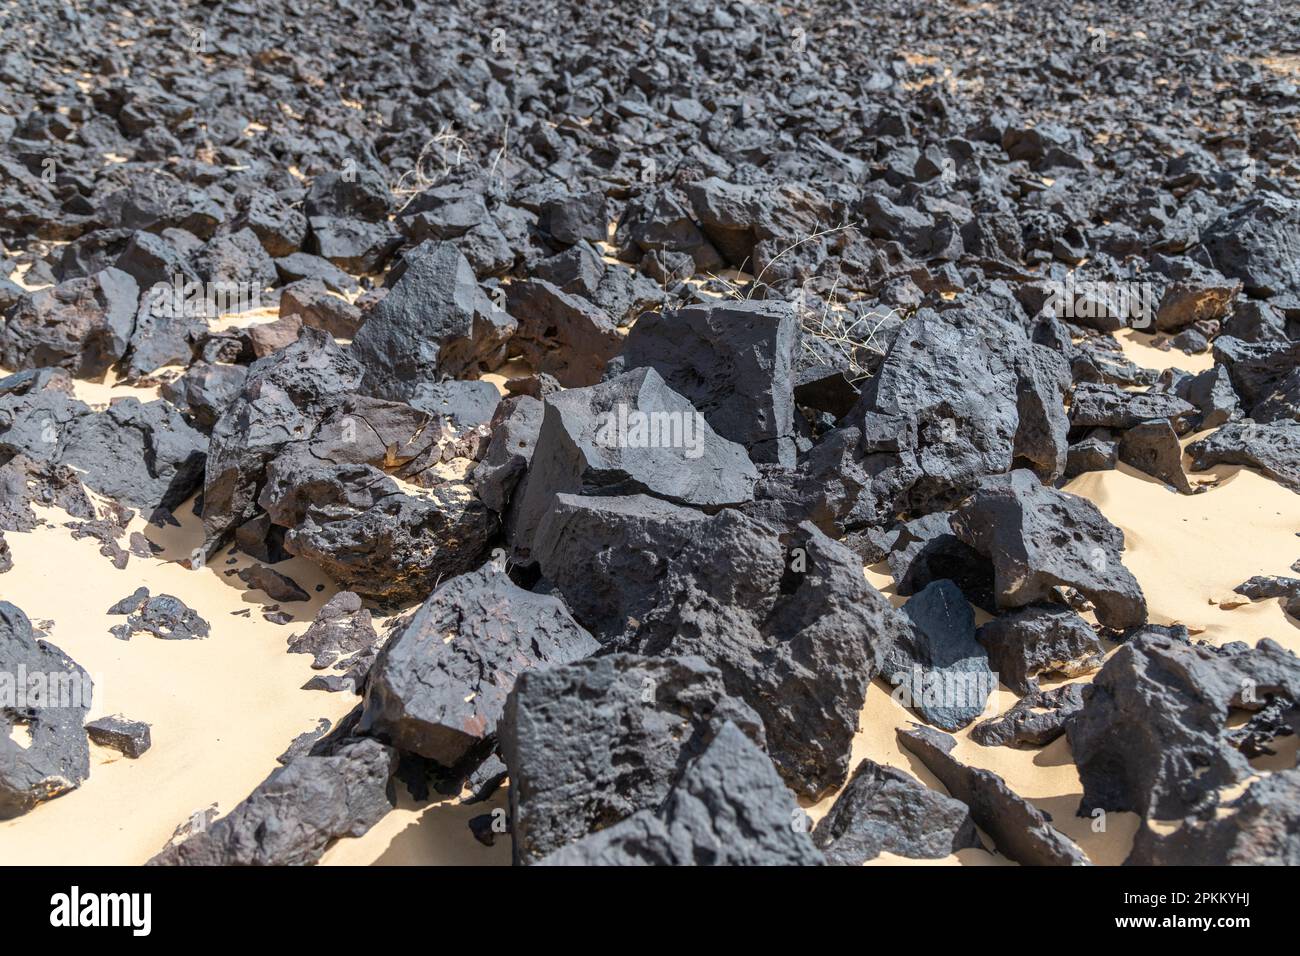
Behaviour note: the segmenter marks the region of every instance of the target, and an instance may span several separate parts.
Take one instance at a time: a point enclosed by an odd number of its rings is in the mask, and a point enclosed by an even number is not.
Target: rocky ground
[[[1300,541],[1300,23],[1284,3],[1143,4],[729,3],[38,3],[8,0],[0,20],[0,859],[197,864],[436,861],[532,864],[1300,863]]]

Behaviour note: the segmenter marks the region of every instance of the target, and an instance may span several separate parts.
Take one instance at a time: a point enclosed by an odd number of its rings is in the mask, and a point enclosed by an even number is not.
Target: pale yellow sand
[[[201,540],[198,521],[186,505],[177,512],[183,527],[162,530],[133,524],[168,549],[158,560],[133,558],[121,573],[98,554],[94,540],[74,541],[60,525],[66,516],[47,512],[51,526],[27,534],[7,533],[16,567],[0,578],[0,596],[21,606],[32,618],[54,620],[50,639],[90,671],[97,685],[92,716],[118,712],[152,723],[154,747],[136,762],[93,747],[91,777],[80,789],[0,826],[0,863],[142,863],[161,848],[178,824],[214,803],[225,814],[276,767],[275,759],[297,734],[313,728],[320,716],[335,721],[356,705],[355,696],[300,690],[311,674],[308,656],[285,654],[285,645],[335,589],[314,566],[296,559],[277,566],[313,594],[309,605],[284,605],[299,621],[284,627],[263,621],[259,608],[272,602],[227,576],[224,554],[204,570],[192,571],[179,564]],[[1067,488],[1090,499],[1127,534],[1126,563],[1143,584],[1155,622],[1180,621],[1215,642],[1271,637],[1300,652],[1300,631],[1273,600],[1224,610],[1209,601],[1226,599],[1235,586],[1254,574],[1285,574],[1300,554],[1300,498],[1247,468],[1215,468],[1218,484],[1198,496],[1181,496],[1124,465],[1116,471],[1083,475]],[[467,807],[449,799],[418,806],[402,791],[398,807],[362,838],[339,840],[325,855],[326,864],[509,864],[509,838],[488,849],[473,841],[466,820],[504,806],[504,791],[485,804]],[[1128,853],[1138,823],[1133,814],[1109,814],[1104,832],[1094,832],[1092,820],[1074,816],[1082,790],[1064,739],[1040,749],[981,748],[960,732],[956,754],[963,761],[1001,773],[1012,788],[1051,814],[1056,825],[1100,864],[1119,864]],[[110,636],[107,608],[141,584],[182,598],[212,624],[212,636],[203,642],[165,642],[141,635],[123,643]],[[865,756],[894,766],[937,788],[937,781],[895,742],[895,729],[913,718],[878,680],[871,686],[853,750],[854,765]],[[1202,358],[1151,349],[1137,332],[1120,335],[1129,358],[1147,367],[1203,368]],[[943,861],[915,861],[886,856],[876,864],[1006,864],[1004,857],[968,849]],[[107,381],[76,384],[82,399],[101,405],[116,395],[153,395]],[[1295,743],[1287,741],[1277,757],[1255,762],[1261,771],[1295,764]],[[1002,688],[991,698],[988,715],[1007,709],[1016,697]],[[867,570],[867,578],[900,603],[879,566]],[[832,800],[807,808],[813,820],[825,815]],[[229,320],[231,324],[272,318],[268,314]],[[250,618],[232,617],[230,611],[248,607]],[[518,370],[493,377],[499,387]]]

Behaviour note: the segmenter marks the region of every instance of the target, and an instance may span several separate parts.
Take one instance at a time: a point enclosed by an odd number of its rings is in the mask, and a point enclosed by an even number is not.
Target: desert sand
[[[358,703],[355,696],[300,689],[311,673],[309,656],[286,654],[286,641],[301,631],[336,588],[316,567],[298,558],[277,566],[312,594],[310,602],[282,605],[295,619],[283,627],[262,619],[268,596],[248,589],[231,573],[251,563],[245,556],[223,554],[198,571],[179,563],[201,542],[200,522],[187,504],[177,511],[180,527],[157,528],[137,517],[131,526],[165,549],[152,560],[132,557],[125,571],[114,570],[91,539],[73,540],[61,512],[43,512],[48,524],[26,534],[8,533],[15,568],[0,577],[0,596],[21,606],[48,637],[87,669],[96,683],[91,718],[116,712],[152,724],[153,748],[137,761],[93,745],[91,777],[78,789],[15,820],[0,822],[0,862],[11,864],[140,864],[161,849],[179,825],[210,807],[226,814],[277,766],[276,759],[297,735],[315,728],[322,717],[334,723]],[[1273,600],[1225,609],[1215,604],[1253,574],[1285,574],[1300,554],[1300,497],[1249,469],[1223,466],[1192,478],[1213,483],[1197,496],[1180,495],[1124,465],[1113,471],[1085,474],[1065,488],[1090,499],[1126,534],[1126,563],[1145,589],[1153,622],[1186,624],[1196,636],[1218,643],[1269,637],[1300,653],[1300,629]],[[363,837],[338,841],[327,851],[322,864],[509,864],[509,839],[487,848],[473,840],[466,821],[505,805],[504,788],[488,803],[467,806],[454,799],[417,804],[401,791],[397,808]],[[968,730],[957,734],[959,759],[1001,774],[1012,788],[1036,804],[1098,864],[1119,864],[1129,851],[1138,822],[1133,814],[1110,814],[1103,833],[1075,814],[1082,789],[1064,737],[1042,749],[985,748],[968,740]],[[208,640],[167,642],[140,635],[125,643],[110,636],[108,607],[141,585],[180,597],[213,625]],[[878,680],[869,691],[854,747],[854,764],[864,756],[900,768],[936,789],[939,783],[895,742],[894,730],[913,718]],[[1146,367],[1200,370],[1210,358],[1153,349],[1139,332],[1120,337],[1126,355]],[[1007,865],[1003,856],[978,850],[966,850],[942,861],[915,861],[884,855],[875,864]],[[77,381],[78,397],[99,406],[118,396],[156,397],[148,390]],[[1004,711],[1017,698],[1001,687],[990,700],[987,715]],[[878,566],[864,571],[872,583],[890,595],[890,578]],[[827,813],[834,795],[806,808],[814,821]],[[1283,766],[1296,758],[1292,747],[1258,767]],[[268,313],[236,321],[266,320]]]

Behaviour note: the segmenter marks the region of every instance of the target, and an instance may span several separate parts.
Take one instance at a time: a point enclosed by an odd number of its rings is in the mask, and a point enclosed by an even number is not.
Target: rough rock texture
[[[183,842],[166,848],[149,861],[150,865],[195,865],[214,866],[247,865],[276,866],[309,865],[317,862],[334,838],[363,835],[393,807],[394,799],[390,778],[397,760],[396,752],[374,740],[360,739],[341,745],[333,754],[301,756],[275,771],[231,812]]]
[[[288,644],[289,653],[312,654],[312,668],[321,670],[331,667],[342,660],[345,666],[350,666],[357,657],[363,657],[374,648],[379,639],[372,622],[370,611],[364,608],[359,597],[353,592],[340,591],[322,606],[312,623],[304,633],[290,638]]]
[[[1086,693],[1086,705],[1067,730],[1084,790],[1080,814],[1096,809],[1129,810],[1169,821],[1214,807],[1219,789],[1243,782],[1253,771],[1226,731],[1231,709],[1259,711],[1273,698],[1286,700],[1293,709],[1300,700],[1300,660],[1270,639],[1262,639],[1254,650],[1239,642],[1216,649],[1153,633],[1133,638],[1111,656]]]
[[[990,694],[996,689],[997,677],[990,669],[987,655],[976,639],[973,611],[956,584],[948,579],[933,581],[912,597],[902,608],[912,627],[888,650],[880,675],[898,688],[894,697],[918,712],[927,721],[946,730],[957,730],[967,725],[982,713]]]
[[[860,559],[807,524],[783,534],[728,508],[714,517],[642,496],[586,498],[561,494],[538,533],[538,562],[543,575],[562,594],[577,619],[603,644],[648,654],[696,654],[721,670],[729,691],[752,705],[764,721],[770,755],[790,787],[814,799],[847,779],[851,745],[868,684],[891,646],[906,634],[910,625],[862,576]]]
[[[1175,430],[1168,420],[1160,419],[1141,423],[1123,432],[1118,448],[1119,459],[1139,470],[1173,487],[1183,494],[1193,494],[1194,490],[1182,465],[1182,448]]]
[[[384,646],[371,669],[359,731],[387,741],[404,752],[417,754],[449,768],[495,743],[496,731],[507,697],[520,673],[533,667],[574,662],[597,651],[601,646],[575,622],[559,598],[528,592],[515,585],[504,572],[491,565],[445,582],[424,602],[414,616]]]
[[[1292,491],[1300,494],[1300,421],[1261,425],[1244,422],[1229,422],[1207,437],[1191,443],[1187,449],[1195,469],[1202,470],[1219,464],[1244,465],[1255,468]]]
[[[372,396],[419,405],[430,388],[443,378],[470,377],[482,371],[491,371],[505,359],[505,344],[515,330],[515,320],[493,304],[478,286],[472,269],[453,244],[438,242],[414,251],[400,276],[355,334],[348,352],[364,371],[363,391]]]
[[[1073,395],[1069,416],[1070,425],[1075,428],[1100,427],[1127,429],[1154,419],[1163,419],[1183,425],[1196,410],[1190,403],[1173,394],[1165,392],[1131,392],[1114,385],[1098,384],[1084,382],[1077,386]]]
[[[630,865],[768,866],[820,865],[826,861],[809,838],[803,814],[762,750],[729,720],[681,775],[658,812],[647,808],[563,847],[539,861],[541,865],[625,866]]]
[[[688,401],[672,390],[654,369],[637,369],[590,388],[568,389],[546,399],[543,420],[525,482],[519,490],[516,517],[511,529],[517,554],[528,557],[538,525],[559,493],[618,495],[644,493],[673,502],[710,508],[750,500],[758,474],[742,447],[719,436]]]
[[[1072,683],[1047,691],[1038,691],[1025,695],[1010,709],[1001,715],[981,722],[971,729],[970,739],[984,746],[1014,745],[1044,746],[1064,734],[1068,723],[1082,709],[1084,702],[1084,684]]]
[[[54,645],[36,638],[26,615],[11,603],[0,601],[0,821],[27,813],[42,801],[52,799],[78,787],[90,775],[89,746],[82,726],[91,704],[93,688],[88,674]],[[31,735],[25,747],[14,738],[16,733]]]
[[[1164,832],[1145,826],[1138,831],[1126,865],[1153,866],[1206,866],[1261,865],[1300,866],[1300,769],[1275,771],[1256,781],[1240,796],[1225,804],[1223,813],[1202,818],[1189,815],[1174,832]]]
[[[89,739],[95,743],[118,751],[128,758],[137,759],[151,747],[150,725],[140,721],[130,720],[117,715],[111,715],[89,722],[85,726]]]
[[[225,410],[213,428],[205,472],[203,518],[207,550],[211,553],[236,527],[256,515],[258,495],[265,481],[266,466],[291,440],[306,438],[319,420],[360,383],[361,370],[323,331],[307,329],[290,348],[254,362],[238,398]]]
[[[968,805],[975,824],[992,838],[998,852],[1023,865],[1088,865],[1088,860],[1079,847],[1053,827],[1048,816],[1011,790],[998,774],[964,765],[950,754],[957,742],[951,737],[928,727],[898,728],[897,737],[901,746],[915,755],[943,784],[951,796]]]
[[[188,424],[169,402],[159,400],[143,404],[131,396],[114,401],[104,412],[75,418],[58,437],[58,462],[77,468],[87,486],[111,499],[142,509],[148,516],[158,509],[171,511],[188,499],[203,481],[208,439]]]
[[[1300,579],[1288,577],[1270,576],[1254,576],[1233,589],[1254,601],[1275,598],[1279,598],[1284,611],[1294,617],[1300,618]]]
[[[135,279],[118,269],[109,268],[92,276],[71,279],[54,287],[29,293],[21,298],[0,332],[0,365],[13,370],[55,366],[67,368],[77,377],[88,378],[100,376],[125,354],[134,324],[139,295]]]
[[[196,362],[181,376],[163,386],[159,393],[186,415],[197,429],[209,434],[225,410],[238,398],[248,374],[247,367]]]
[[[1062,678],[1076,677],[1096,671],[1102,665],[1103,647],[1095,631],[1074,610],[1058,605],[1032,605],[1003,615],[980,626],[975,638],[987,650],[990,664],[1005,685],[1023,696],[1039,692],[1039,677]]]
[[[208,638],[211,625],[179,599],[171,595],[163,594],[151,597],[146,588],[140,588],[133,595],[110,608],[108,614],[129,614],[126,622],[110,629],[115,636],[122,640],[129,640],[134,634],[147,633],[162,640],[194,640]]]
[[[1031,466],[1046,481],[1059,477],[1065,468],[1068,425],[1062,400],[1070,378],[1064,360],[1049,348],[1031,343],[1022,331],[983,311],[952,310],[937,314],[924,309],[905,324],[906,333],[895,338],[877,374],[863,384],[862,397],[846,419],[861,429],[865,469],[873,476],[872,495],[877,501],[877,520],[901,511],[929,512],[949,506],[971,491],[984,476],[1006,473],[1017,462]]]
[[[310,600],[310,596],[291,578],[261,564],[254,564],[248,568],[240,570],[238,578],[251,589],[260,590],[277,602],[298,602]]]
[[[497,410],[491,426],[491,437],[483,457],[474,470],[472,480],[477,495],[488,507],[499,514],[504,514],[516,488],[526,472],[534,451],[543,418],[543,403],[527,395],[518,395],[503,400]]]
[[[509,771],[511,819],[516,863],[532,863],[590,833],[610,827],[641,810],[658,810],[681,777],[692,758],[702,753],[730,720],[760,746],[763,741],[762,725],[747,705],[727,695],[720,672],[694,657],[645,658],[627,654],[616,654],[522,673],[508,699],[500,727],[501,751]]]
[[[760,301],[697,306],[646,315],[635,324],[616,363],[624,370],[647,366],[655,369],[672,389],[694,404],[718,434],[744,446],[753,462],[775,462],[789,467],[795,464],[793,369],[800,338],[797,317],[785,303]]]
[[[618,354],[624,343],[623,337],[607,313],[581,297],[564,292],[546,280],[533,278],[510,284],[506,290],[507,309],[519,322],[518,330],[510,344],[511,350],[518,350],[530,367],[538,372],[554,376],[567,389],[594,385],[599,382],[608,361]]]
[[[1300,289],[1297,263],[1300,259],[1300,201],[1269,192],[1259,192],[1211,224],[1203,233],[1202,240],[1213,263],[1224,275],[1242,280],[1246,292],[1253,297],[1268,297]]]
[[[976,493],[958,508],[951,523],[957,537],[994,561],[996,599],[1000,607],[1013,608],[1050,600],[1055,586],[1074,587],[1096,604],[1098,621],[1117,630],[1144,624],[1147,614],[1146,601],[1135,578],[1121,562],[1124,534],[1107,520],[1091,501],[1043,486],[1030,471],[1017,470],[1008,475],[987,479]]]
[[[982,846],[968,808],[964,803],[923,785],[907,773],[865,758],[855,770],[848,783],[826,815],[818,823],[812,834],[814,844],[824,851],[830,864],[856,866],[875,858],[882,852],[915,859],[936,859],[946,857],[962,849]]]

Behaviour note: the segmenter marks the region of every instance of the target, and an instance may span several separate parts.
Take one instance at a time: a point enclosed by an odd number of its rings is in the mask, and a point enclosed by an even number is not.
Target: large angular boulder
[[[956,583],[942,578],[932,582],[912,597],[902,609],[912,626],[890,647],[881,670],[882,677],[898,688],[894,696],[918,712],[927,721],[946,730],[957,730],[972,722],[982,713],[990,694],[996,689],[997,676],[990,668],[985,649],[977,643],[973,611]]]
[[[559,598],[525,591],[513,583],[505,573],[490,565],[443,583],[380,652],[370,672],[359,730],[449,768],[493,746],[506,699],[520,673],[537,666],[569,663],[594,653],[601,647],[571,616]]]
[[[824,864],[824,857],[813,845],[801,820],[803,815],[763,751],[729,720],[680,777],[658,812],[647,809],[567,845],[539,861],[539,865],[623,866],[628,865],[725,866],[795,866]]]
[[[608,361],[618,354],[624,341],[618,327],[606,312],[579,295],[565,292],[544,279],[530,278],[509,284],[505,289],[507,309],[519,322],[518,330],[511,344],[536,372],[553,375],[566,388],[590,386],[599,382]]]
[[[923,785],[911,776],[895,768],[863,759],[827,814],[817,825],[812,834],[814,844],[824,852],[830,864],[857,866],[877,857],[883,852],[915,859],[933,859],[944,858],[962,849],[982,846],[968,807],[960,801]]]
[[[1287,421],[1264,425],[1247,422],[1231,422],[1224,425],[1212,434],[1189,445],[1187,451],[1193,460],[1193,467],[1199,471],[1219,464],[1243,465],[1257,469],[1265,475],[1292,491],[1300,494],[1300,422]]]
[[[469,377],[496,368],[505,358],[505,346],[517,323],[506,312],[496,307],[479,287],[472,269],[455,246],[449,243],[430,243],[416,249],[405,261],[405,270],[354,335],[349,352],[364,371],[363,389],[372,396],[419,405],[426,393],[443,378]]]
[[[206,548],[210,554],[239,525],[257,515],[257,499],[266,478],[266,467],[288,443],[308,437],[322,418],[361,383],[361,368],[325,332],[305,328],[297,342],[283,350],[253,363],[239,395],[214,425],[205,472],[203,518]]]
[[[1254,771],[1227,731],[1231,710],[1260,711],[1273,699],[1283,699],[1292,710],[1300,703],[1300,659],[1270,639],[1264,639],[1253,649],[1239,642],[1219,648],[1194,644],[1154,632],[1131,639],[1110,657],[1087,691],[1085,706],[1066,730],[1084,788],[1081,815],[1097,810],[1131,811],[1169,821],[1215,807],[1220,789],[1242,783]]]
[[[1201,235],[1202,242],[1216,268],[1225,275],[1242,280],[1246,293],[1254,297],[1270,297],[1300,290],[1300,212],[1300,201],[1269,192],[1259,192],[1208,226]]]
[[[88,673],[55,646],[35,637],[28,617],[11,603],[0,601],[0,821],[27,813],[42,801],[53,799],[79,786],[90,773],[89,748],[83,725],[92,701],[93,685]],[[26,735],[25,745],[18,742]]]
[[[634,326],[616,363],[625,370],[652,366],[672,389],[690,401],[721,436],[744,445],[754,462],[770,462],[792,467],[795,463],[793,371],[799,340],[799,323],[791,307],[779,301],[721,302],[717,304],[691,306],[677,310],[646,314]]]
[[[1092,627],[1070,608],[1057,605],[1032,605],[1005,614],[982,625],[976,633],[976,639],[987,650],[989,662],[1003,683],[1017,693],[1024,695],[1039,692],[1039,677],[1070,678],[1093,672],[1101,666],[1104,654],[1100,639]]]
[[[1001,608],[1014,608],[1052,600],[1054,587],[1073,587],[1095,602],[1098,621],[1112,628],[1125,629],[1146,623],[1147,604],[1139,584],[1122,562],[1123,532],[1109,522],[1090,501],[1043,485],[1033,473],[1021,469],[985,480],[974,494],[957,509],[951,523],[957,537],[994,562],[996,600]]]
[[[100,377],[125,354],[133,330],[139,298],[139,287],[129,274],[110,267],[93,275],[71,279],[52,287],[29,293],[20,299],[0,331],[0,364],[11,370],[56,366],[66,368],[79,378]]]
[[[361,836],[393,808],[395,797],[390,778],[397,765],[397,753],[375,740],[359,739],[340,745],[333,754],[303,754],[275,771],[230,813],[178,844],[171,845],[148,861],[150,865],[221,866],[294,866],[315,864],[335,838]]]
[[[1194,866],[1300,866],[1300,769],[1275,771],[1252,783],[1244,793],[1224,806],[1223,812],[1202,816],[1189,816],[1175,829],[1144,826],[1138,831],[1126,865],[1187,867]]]
[[[864,382],[861,397],[846,420],[861,430],[865,470],[871,475],[874,512],[863,517],[879,525],[901,511],[928,512],[947,508],[972,490],[982,477],[1008,472],[1016,463],[1031,466],[1045,480],[1054,480],[1064,472],[1068,444],[1064,397],[1070,373],[1059,353],[1031,342],[1020,329],[981,309],[952,309],[939,314],[925,309],[910,319],[891,345],[877,374]]]
[[[763,719],[772,760],[795,792],[813,799],[840,785],[848,775],[851,745],[869,681],[879,672],[884,654],[909,630],[906,620],[863,578],[859,558],[808,524],[783,533],[730,509],[713,516],[643,496],[587,497],[560,495],[538,534],[538,563],[544,577],[563,595],[577,619],[602,643],[645,653],[697,654],[721,671],[730,692],[750,703]]]
[[[748,706],[727,694],[720,673],[695,656],[646,658],[627,654],[617,654],[525,672],[517,677],[500,724],[501,753],[509,770],[511,819],[516,863],[532,863],[595,831],[605,829],[641,810],[659,810],[693,758],[700,755],[730,721],[754,741],[763,744],[762,724]]]
[[[758,473],[742,447],[719,436],[692,404],[671,389],[653,368],[633,370],[594,387],[567,390],[548,397],[530,468],[518,495],[516,516],[510,530],[517,555],[529,557],[536,529],[559,493],[612,495],[647,494],[675,503],[716,508],[750,500]]]

